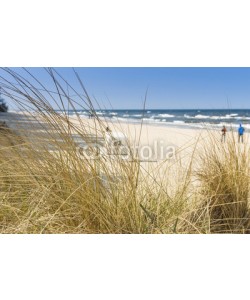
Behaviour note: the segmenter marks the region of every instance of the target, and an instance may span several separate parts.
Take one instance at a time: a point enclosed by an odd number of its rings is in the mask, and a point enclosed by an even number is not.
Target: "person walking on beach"
[[[222,133],[221,142],[225,142],[227,129],[226,129],[225,125],[224,125],[221,131],[222,131]]]
[[[238,140],[239,144],[241,141],[243,144],[243,137],[245,129],[244,128],[241,123],[238,129]]]

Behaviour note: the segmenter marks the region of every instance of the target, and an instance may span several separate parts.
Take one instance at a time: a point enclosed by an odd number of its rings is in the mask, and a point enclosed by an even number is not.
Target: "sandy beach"
[[[237,128],[227,126],[227,130],[225,143],[221,142],[222,133],[221,128],[215,129],[206,125],[202,128],[197,128],[180,125],[159,125],[144,123],[136,123],[116,121],[110,121],[112,120],[101,120],[103,130],[107,127],[114,133],[123,133],[129,141],[129,145],[140,150],[143,157],[141,161],[146,161],[154,163],[163,163],[161,162],[180,160],[184,163],[192,156],[200,152],[213,143],[218,143],[218,145],[226,145],[228,140],[234,137],[237,144],[238,138]],[[81,118],[82,126],[86,126],[90,132],[95,132],[96,122],[93,120],[85,118]],[[244,144],[249,146],[249,134],[247,130],[244,135]],[[71,122],[79,126],[79,121],[74,117],[70,117]]]
[[[126,142],[133,151],[138,152],[138,156],[142,170],[142,174],[147,174],[148,179],[152,178],[162,180],[167,176],[169,185],[174,186],[181,180],[180,169],[185,173],[191,161],[193,167],[199,167],[199,154],[213,143],[221,144],[221,129],[215,130],[204,126],[204,128],[190,128],[183,126],[178,126],[158,125],[143,123],[117,122],[101,119],[99,123],[96,119],[90,119],[83,117],[70,116],[68,120],[71,124],[71,134],[75,139],[77,147],[80,149],[85,145],[91,145],[97,143],[101,144],[101,157],[106,160],[106,165],[115,170],[114,165],[116,159],[130,159],[123,156],[117,155],[105,155],[106,146],[105,141],[106,137],[110,135],[121,134],[126,138]],[[36,114],[25,114],[20,112],[14,113],[1,114],[0,120],[5,123],[15,132],[20,135],[25,135],[33,144],[47,146],[55,136],[59,141],[61,138],[54,129]],[[232,131],[228,128],[226,143],[228,138],[233,134],[237,142],[237,132],[234,128]],[[245,135],[245,144],[249,143],[248,132]],[[110,133],[105,132],[108,126]],[[84,130],[84,138],[80,135]],[[63,123],[67,128],[67,122]],[[48,129],[51,134],[48,137]],[[172,176],[168,176],[170,172]]]
[[[136,123],[115,121],[100,119],[100,123],[95,120],[81,117],[70,116],[69,120],[76,129],[75,133],[80,132],[82,128],[91,135],[95,136],[97,130],[100,139],[107,126],[112,133],[122,133],[126,138],[130,145],[136,147],[150,146],[153,152],[158,148],[162,146],[164,149],[174,147],[176,153],[181,154],[184,156],[193,152],[195,148],[205,147],[203,145],[211,143],[211,136],[216,141],[221,142],[221,129],[219,128],[215,130],[210,127],[204,126],[204,128],[189,128],[186,126],[157,125],[145,123]],[[19,112],[11,113],[0,113],[0,122],[6,122],[8,127],[18,133],[23,134],[27,133],[31,140],[38,139],[42,140],[48,128],[53,131],[43,118],[43,120],[35,113],[30,114]],[[228,127],[227,130],[227,137],[233,134],[237,141],[237,129]],[[249,133],[246,131],[244,142],[249,144]],[[146,153],[146,149],[144,149],[145,155],[150,161],[150,153]],[[158,156],[155,160],[164,160],[164,157]]]

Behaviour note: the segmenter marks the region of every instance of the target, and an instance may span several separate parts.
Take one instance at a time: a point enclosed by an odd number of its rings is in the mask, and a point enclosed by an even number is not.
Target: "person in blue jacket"
[[[244,128],[241,123],[238,129],[238,141],[240,144],[240,140],[243,144],[243,137],[245,129]]]

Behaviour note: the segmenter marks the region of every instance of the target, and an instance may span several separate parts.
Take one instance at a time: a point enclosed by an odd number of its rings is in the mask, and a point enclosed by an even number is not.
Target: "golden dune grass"
[[[176,175],[174,187],[169,185],[172,168],[166,168],[167,160],[160,165],[164,170],[164,176],[158,176],[143,167],[128,141],[129,159],[123,159],[122,155],[104,156],[96,152],[95,143],[103,144],[105,139],[105,129],[107,125],[95,112],[94,105],[77,75],[85,96],[79,96],[79,101],[82,100],[85,109],[91,110],[94,116],[92,126],[87,126],[76,113],[78,124],[69,119],[66,108],[63,113],[58,113],[38,88],[16,73],[8,69],[5,71],[20,85],[14,85],[2,78],[1,84],[5,94],[26,111],[25,127],[19,124],[17,130],[5,128],[1,128],[0,151],[0,233],[7,233],[249,233],[249,165],[247,144],[238,146],[233,135],[222,145],[214,136],[210,136],[210,141],[203,151],[194,148],[184,165],[176,160],[174,167]],[[72,110],[77,103],[68,97],[64,87],[74,89],[52,69],[48,69],[48,73],[56,88],[63,110],[65,99]],[[75,135],[88,146],[88,151],[92,151],[92,158],[84,151],[80,152],[75,139]],[[50,92],[39,82],[35,82],[44,89],[50,98]]]

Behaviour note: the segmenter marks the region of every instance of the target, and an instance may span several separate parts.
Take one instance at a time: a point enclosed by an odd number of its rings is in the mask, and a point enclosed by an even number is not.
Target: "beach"
[[[122,120],[123,121],[106,119],[101,117],[93,119],[83,116],[67,115],[61,123],[65,125],[64,136],[70,135],[74,140],[80,154],[82,149],[88,149],[94,145],[100,146],[101,151],[98,158],[105,158],[105,165],[112,169],[116,160],[122,159],[127,162],[132,158],[125,155],[120,155],[122,151],[109,155],[107,149],[111,145],[107,145],[106,141],[108,137],[118,135],[124,136],[125,143],[123,145],[128,146],[140,164],[142,170],[142,174],[148,173],[147,179],[154,178],[162,180],[166,177],[171,178],[171,186],[176,186],[180,179],[178,178],[181,168],[184,174],[192,161],[192,168],[200,168],[199,156],[204,150],[209,148],[212,144],[216,143],[222,147],[227,144],[227,139],[233,136],[237,142],[237,130],[233,127],[227,127],[226,143],[221,143],[221,128],[216,129],[210,126],[190,127],[182,125],[151,124],[142,121],[138,123]],[[30,142],[37,147],[38,153],[44,149],[49,149],[53,152],[57,152],[54,141],[56,138],[59,143],[62,138],[61,134],[47,122],[45,118],[36,113],[32,113],[14,112],[16,113],[1,114],[0,119],[7,124],[9,128],[21,136],[25,136]],[[244,136],[245,140],[244,144],[250,145],[247,131]],[[67,122],[71,123],[69,134],[67,131]],[[58,114],[58,118],[62,118],[62,114]],[[93,160],[92,155],[89,160]]]
[[[11,216],[11,224],[20,224],[14,232],[44,232],[125,233],[174,233],[246,232],[249,226],[245,221],[245,216],[248,211],[248,174],[249,170],[248,155],[249,144],[248,131],[244,136],[244,143],[239,144],[237,130],[233,127],[227,126],[226,142],[221,142],[221,128],[217,129],[207,126],[197,128],[179,125],[153,124],[110,120],[100,117],[89,118],[85,116],[69,115],[65,112],[27,112],[0,113],[0,121],[5,123],[8,129],[1,131],[1,169],[1,178],[4,189],[1,193],[3,200],[8,194],[8,204],[6,208]],[[3,232],[13,232],[13,228],[3,211]],[[207,218],[208,209],[213,221]],[[228,216],[224,222],[224,212]],[[231,205],[235,206],[232,211]]]
[[[164,149],[173,147],[178,154],[185,156],[193,153],[194,149],[202,147],[211,143],[211,136],[216,141],[221,142],[221,131],[222,127],[215,128],[206,124],[202,124],[198,127],[189,127],[184,125],[152,124],[142,121],[137,123],[126,120],[121,121],[101,118],[97,120],[81,116],[69,115],[66,119],[76,128],[75,132],[71,130],[77,137],[77,132],[80,133],[84,128],[84,134],[88,133],[94,136],[98,135],[99,139],[103,138],[108,127],[111,133],[122,133],[125,137],[131,147],[145,147],[144,152],[145,159],[152,160],[153,155],[155,160],[164,160],[164,156],[156,157],[152,153],[151,157],[147,150],[146,146],[150,146],[153,152],[157,149],[155,148],[163,147]],[[8,127],[21,135],[26,133],[30,140],[38,139],[42,141],[43,137],[47,134],[46,129],[53,131],[50,125],[46,122],[45,118],[41,118],[37,113],[11,112],[13,113],[0,113],[0,122],[6,122]],[[237,141],[237,129],[229,124],[227,126],[227,136],[233,135]],[[249,144],[249,134],[246,129],[245,136],[245,143]]]
[[[209,124],[204,124],[200,123],[198,127],[182,125],[164,124],[153,124],[141,121],[137,123],[129,121],[123,120],[122,121],[118,120],[104,119],[100,118],[100,121],[104,130],[108,127],[114,133],[120,132],[124,134],[128,140],[131,146],[150,147],[154,153],[156,147],[160,151],[159,147],[162,146],[165,150],[174,148],[175,152],[180,157],[187,157],[193,154],[195,150],[199,151],[210,144],[215,142],[224,145],[221,141],[222,131],[222,126],[215,127]],[[99,126],[95,120],[81,117],[82,126],[86,126],[90,132],[95,132],[96,125],[99,130]],[[236,142],[238,139],[237,127],[229,123],[227,126],[226,140],[233,136]],[[248,145],[249,143],[249,133],[247,128],[244,135],[244,143]],[[75,116],[70,116],[71,122],[79,126],[79,121]],[[164,161],[166,157],[158,155],[155,160],[160,161]],[[145,155],[150,161],[150,156],[145,149]]]

